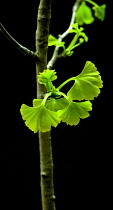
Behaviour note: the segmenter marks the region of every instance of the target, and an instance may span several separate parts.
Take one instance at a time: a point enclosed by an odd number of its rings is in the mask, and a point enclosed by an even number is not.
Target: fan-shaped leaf
[[[62,42],[55,38],[54,36],[50,35],[49,34],[48,42],[48,46],[56,46],[63,47],[65,43],[66,42]]]
[[[69,107],[67,107],[64,109],[58,111],[58,115],[64,123],[65,122],[67,123],[65,124],[73,125],[77,125],[79,122],[81,117],[83,119],[88,117],[89,115],[88,111],[91,111],[92,110],[92,106],[91,102],[87,101],[85,102],[70,102],[68,106]]]
[[[33,102],[33,107],[39,107],[41,104],[43,100],[44,99],[34,99]]]
[[[52,111],[57,111],[65,108],[69,105],[69,101],[64,98],[57,99],[51,98],[49,99],[51,100],[47,100],[45,106],[46,108]]]
[[[57,78],[55,70],[44,70],[43,72],[38,75],[38,80],[40,84],[44,84],[49,82],[52,81],[56,80]]]
[[[95,17],[96,17],[102,21],[104,21],[105,16],[105,12],[106,4],[104,4],[100,6],[97,5],[93,7],[93,9],[95,12]]]
[[[80,6],[77,11],[76,16],[76,21],[79,25],[83,25],[84,23],[87,24],[91,24],[94,20],[93,15],[92,17],[92,12],[90,8],[90,7],[87,6],[85,2],[82,2]]]
[[[42,132],[45,132],[50,131],[51,127],[51,126],[56,127],[60,121],[60,120],[57,113],[46,109],[43,105],[41,105],[37,107],[33,106],[35,107],[30,107],[24,104],[21,107],[20,111],[22,116],[23,120],[25,120],[25,123],[27,127],[35,133],[39,130]]]
[[[100,88],[102,88],[102,82],[101,77],[98,72],[97,69],[93,63],[89,61],[87,61],[82,72],[79,75],[72,79],[75,80],[74,84],[70,90],[68,91],[67,96],[72,100],[92,100],[99,95],[100,91],[99,87]]]

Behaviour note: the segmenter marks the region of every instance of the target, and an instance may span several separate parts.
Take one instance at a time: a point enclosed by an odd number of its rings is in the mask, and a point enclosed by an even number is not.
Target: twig
[[[0,24],[0,31],[13,45],[20,51],[25,55],[28,55],[34,57],[37,61],[38,59],[38,55],[34,52],[23,46],[13,38],[1,23]]]
[[[69,34],[69,30],[72,29],[72,24],[75,22],[76,12],[78,8],[80,3],[82,0],[76,0],[76,1],[72,9],[72,15],[70,23],[68,28],[61,36],[60,34],[58,40],[61,41]],[[58,58],[63,56],[64,55],[60,56],[62,55],[59,56],[58,54],[59,50],[59,46],[56,46],[54,51],[53,54],[53,55],[50,61],[48,62],[47,69],[52,69],[54,64]]]

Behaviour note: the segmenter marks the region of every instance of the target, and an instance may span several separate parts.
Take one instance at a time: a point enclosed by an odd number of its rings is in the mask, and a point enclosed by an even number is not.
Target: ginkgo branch
[[[25,55],[28,55],[34,57],[37,61],[38,59],[38,55],[34,52],[30,50],[22,45],[12,37],[12,36],[0,22],[0,31],[13,45],[20,51]]]
[[[58,39],[61,43],[63,39],[69,34],[69,30],[72,29],[72,24],[74,24],[77,10],[81,1],[82,0],[77,0],[74,5],[72,11],[72,15],[70,23],[68,29],[61,35],[59,35]],[[47,69],[52,69],[52,68],[58,57],[61,57],[61,55],[59,56],[58,54],[59,50],[59,46],[56,46],[54,50],[53,55],[50,61],[48,62]]]

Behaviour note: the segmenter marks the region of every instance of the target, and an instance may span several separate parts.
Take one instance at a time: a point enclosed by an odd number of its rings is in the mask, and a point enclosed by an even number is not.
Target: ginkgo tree
[[[37,98],[33,100],[33,106],[31,107],[25,104],[21,104],[20,112],[24,121],[26,126],[35,133],[38,132],[39,134],[40,165],[41,184],[42,206],[43,210],[56,210],[55,203],[54,189],[53,174],[53,164],[51,142],[51,136],[50,132],[52,126],[55,127],[62,121],[68,125],[75,126],[80,122],[80,119],[84,119],[90,116],[90,111],[92,111],[92,100],[100,94],[100,90],[103,86],[103,83],[100,74],[95,65],[95,64],[90,61],[86,61],[82,70],[81,70],[79,75],[73,75],[56,88],[54,82],[57,78],[57,70],[53,70],[55,62],[61,57],[74,56],[74,49],[78,47],[83,43],[88,41],[88,37],[84,31],[83,25],[87,24],[88,25],[93,23],[96,17],[97,18],[102,21],[103,21],[105,17],[105,12],[106,4],[99,5],[95,2],[90,0],[76,0],[74,5],[71,19],[70,24],[66,31],[62,34],[58,35],[58,39],[51,34],[49,34],[49,28],[51,16],[51,6],[52,0],[40,0],[38,11],[37,25],[36,36],[36,51],[34,52],[23,46],[12,37],[2,24],[0,24],[0,30],[13,45],[24,54],[30,56],[35,60],[36,64],[37,93]],[[47,57],[48,47],[54,47],[53,55],[49,61],[47,61]],[[73,85],[66,93],[62,92],[62,88],[71,81],[73,81]],[[71,33],[74,36],[68,45],[63,39]]]

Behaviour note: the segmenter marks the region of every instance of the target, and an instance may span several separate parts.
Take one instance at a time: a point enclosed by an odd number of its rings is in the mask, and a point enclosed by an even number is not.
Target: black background
[[[101,74],[104,84],[101,94],[93,102],[93,110],[90,117],[80,122],[76,127],[68,126],[62,123],[56,129],[52,127],[52,139],[54,163],[54,175],[55,185],[56,205],[58,210],[63,210],[67,207],[69,209],[81,209],[84,207],[88,209],[95,207],[101,208],[108,205],[109,201],[108,197],[110,184],[109,179],[109,166],[110,160],[108,157],[108,147],[111,148],[112,132],[111,115],[112,111],[111,98],[111,83],[112,61],[112,1],[102,0],[95,1],[99,4],[107,3],[106,17],[104,22],[97,20],[91,25],[85,26],[85,31],[89,38],[89,42],[82,45],[78,48],[76,48],[73,56],[65,59],[59,59],[54,66],[57,72],[58,80],[55,82],[56,86],[68,78],[78,74],[82,71],[84,65],[87,60],[94,62]],[[4,191],[5,199],[8,203],[9,207],[14,207],[18,206],[34,210],[41,209],[40,198],[40,171],[39,160],[38,135],[31,132],[23,123],[19,110],[22,103],[32,106],[32,101],[36,96],[36,86],[35,63],[31,59],[24,56],[8,42],[4,36],[0,33],[0,62],[1,80],[0,87],[1,99],[0,108],[1,112],[0,115],[1,119],[0,130],[0,147],[1,153],[0,176]],[[37,11],[39,0],[29,1],[4,1],[0,7],[0,18],[2,23],[6,28],[18,42],[32,50],[35,50],[35,36],[37,17]],[[70,22],[71,12],[71,8],[74,4],[74,0],[69,1],[59,0],[53,0],[52,7],[52,16],[50,29],[50,33],[56,37],[60,33],[62,34],[67,28]],[[49,60],[51,56],[53,48],[50,48],[48,58]],[[71,87],[67,85],[64,90],[65,92]],[[70,38],[66,38],[67,44]]]

